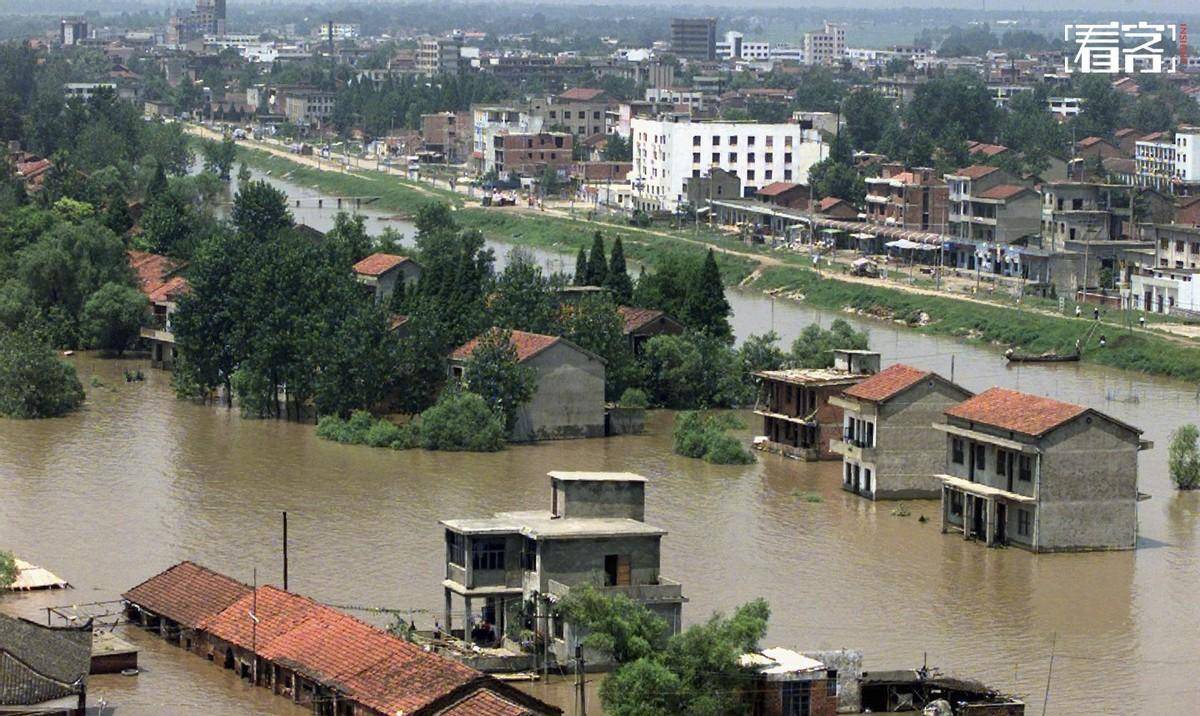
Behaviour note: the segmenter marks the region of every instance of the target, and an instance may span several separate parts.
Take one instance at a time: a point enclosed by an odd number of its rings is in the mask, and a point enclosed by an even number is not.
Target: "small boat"
[[[1080,360],[1080,356],[1078,352],[1066,354],[1061,354],[1054,352],[1049,352],[1038,354],[1033,354],[1019,353],[1010,348],[1005,353],[1005,358],[1010,362],[1038,363],[1049,362],[1071,362]]]

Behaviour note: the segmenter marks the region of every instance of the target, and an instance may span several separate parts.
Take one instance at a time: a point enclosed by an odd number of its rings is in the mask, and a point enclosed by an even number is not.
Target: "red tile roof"
[[[481,689],[452,707],[442,712],[441,716],[530,716],[534,712],[489,690]]]
[[[974,195],[977,198],[1002,200],[1006,200],[1016,196],[1023,192],[1028,191],[1027,187],[1010,184],[1001,184]]]
[[[775,196],[783,193],[801,185],[796,183],[779,181],[767,185],[758,190],[756,194],[763,196]]]
[[[562,340],[558,337],[521,331],[513,330],[510,337],[510,343],[515,349],[518,362],[522,362],[535,356]],[[458,360],[468,360],[474,352],[482,336],[469,341],[452,352],[450,358]]]
[[[473,684],[486,686],[490,678],[472,668],[433,653],[332,608],[272,586],[259,587],[256,595],[248,594],[202,623],[201,628],[221,639],[247,650],[256,646],[259,656],[337,690],[349,698],[381,713],[415,713]],[[529,711],[497,711],[498,715],[523,714]],[[256,627],[248,615],[252,610],[259,620]],[[478,711],[465,711],[461,713],[489,713]]]
[[[1032,436],[1039,436],[1087,412],[1088,408],[1047,398],[998,387],[994,387],[945,411],[946,415]]]
[[[825,212],[838,205],[844,203],[844,200],[838,197],[824,197],[818,204],[818,212]]]
[[[173,276],[150,292],[147,296],[151,302],[156,303],[174,302],[184,295],[190,292],[190,285],[186,279],[181,276]]]
[[[165,283],[177,272],[187,266],[186,262],[162,255],[135,250],[127,250],[127,255],[129,264],[137,276],[140,290],[148,296]]]
[[[391,314],[389,317],[388,324],[389,330],[395,330],[407,324],[409,320],[409,316],[404,314]]]
[[[574,101],[591,101],[602,97],[605,93],[604,89],[584,88],[572,88],[558,95],[559,100]]]
[[[988,157],[993,157],[1009,150],[1008,148],[1002,145],[983,143],[976,143],[969,147],[969,153],[973,155],[976,154],[981,154]]]
[[[895,364],[848,388],[843,392],[848,396],[871,402],[883,402],[906,390],[934,374],[914,367],[902,364]]]
[[[618,306],[617,310],[624,322],[624,333],[628,334],[665,315],[663,311],[655,309],[650,309],[625,306]]]
[[[410,259],[405,256],[383,253],[374,253],[356,263],[353,267],[355,273],[368,276],[380,276]]]
[[[998,170],[997,167],[976,164],[962,168],[950,174],[953,176],[964,176],[971,179],[978,179],[991,173]]]
[[[188,561],[184,561],[134,587],[122,595],[124,599],[156,614],[163,616],[189,628],[197,626],[201,621],[217,614],[251,591],[250,587],[233,579]]]

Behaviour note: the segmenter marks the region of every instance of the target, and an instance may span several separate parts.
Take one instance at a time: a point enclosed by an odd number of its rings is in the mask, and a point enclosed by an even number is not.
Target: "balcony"
[[[140,336],[149,340],[174,344],[175,341],[173,333],[163,327],[158,327],[152,325],[148,326],[143,326],[140,330]]]
[[[859,440],[844,439],[830,441],[830,451],[836,454],[842,455],[844,458],[857,461],[873,462],[876,458],[877,448],[872,446],[867,446],[864,442]]]
[[[647,584],[608,586],[591,585],[599,592],[606,595],[612,595],[621,594],[636,602],[644,604],[682,602],[686,601],[682,594],[682,587],[680,583],[660,576],[656,584]],[[560,598],[565,597],[571,587],[550,578],[547,591],[550,595]]]

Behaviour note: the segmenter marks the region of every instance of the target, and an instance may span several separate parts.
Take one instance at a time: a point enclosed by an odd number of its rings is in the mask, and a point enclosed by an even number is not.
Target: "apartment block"
[[[946,229],[948,214],[948,190],[945,181],[935,175],[932,168],[906,168],[900,164],[890,163],[882,166],[881,176],[866,178],[866,214],[868,223],[896,226],[900,228],[941,233]]]
[[[684,59],[694,61],[711,61],[716,59],[716,18],[676,18],[671,20],[671,46],[673,53]]]
[[[839,64],[846,58],[845,26],[825,21],[822,30],[805,33],[803,43],[803,51],[805,63],[809,65],[831,66]]]

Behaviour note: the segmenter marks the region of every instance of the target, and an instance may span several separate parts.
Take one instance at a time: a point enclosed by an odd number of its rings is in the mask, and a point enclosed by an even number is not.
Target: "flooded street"
[[[44,606],[109,599],[179,560],[189,559],[246,581],[281,582],[280,510],[290,512],[290,588],[329,604],[408,609],[419,627],[430,627],[441,606],[444,541],[437,520],[544,506],[549,500],[548,470],[629,470],[647,476],[646,520],[666,528],[662,573],[684,584],[686,624],[762,595],[774,608],[767,644],[806,649],[846,647],[864,650],[867,668],[919,667],[923,660],[1023,697],[1040,714],[1053,639],[1057,646],[1046,714],[1200,714],[1200,494],[1176,494],[1165,470],[1169,432],[1182,422],[1200,421],[1197,386],[1078,364],[1006,367],[999,352],[852,317],[856,327],[867,328],[886,365],[899,360],[950,375],[973,391],[999,385],[1095,407],[1143,429],[1156,448],[1140,456],[1141,490],[1152,497],[1139,505],[1140,548],[1124,553],[1033,555],[1017,549],[989,550],[939,531],[935,502],[909,502],[910,517],[892,516],[895,503],[870,503],[840,490],[839,463],[807,464],[764,454],[751,466],[714,466],[671,454],[671,413],[652,413],[646,435],[518,446],[497,454],[403,452],[341,445],[316,439],[312,425],[242,419],[223,408],[176,401],[168,373],[149,369],[146,361],[72,357],[89,395],[84,410],[60,420],[0,421],[0,546],[71,581],[71,591],[0,597],[0,610],[44,621]],[[91,704],[104,697],[121,714],[299,714],[303,711],[194,656],[135,632],[144,671],[137,677],[104,676],[89,682]],[[837,315],[749,292],[730,292],[739,337],[775,328],[787,344],[813,320],[828,325]],[[528,689],[571,710],[570,686],[533,684]],[[301,209],[296,218],[326,228],[331,210]],[[146,382],[125,383],[122,370],[142,367]],[[746,440],[762,427],[747,413]],[[823,495],[820,504],[802,499],[809,491]],[[370,218],[372,232],[389,223]]]

